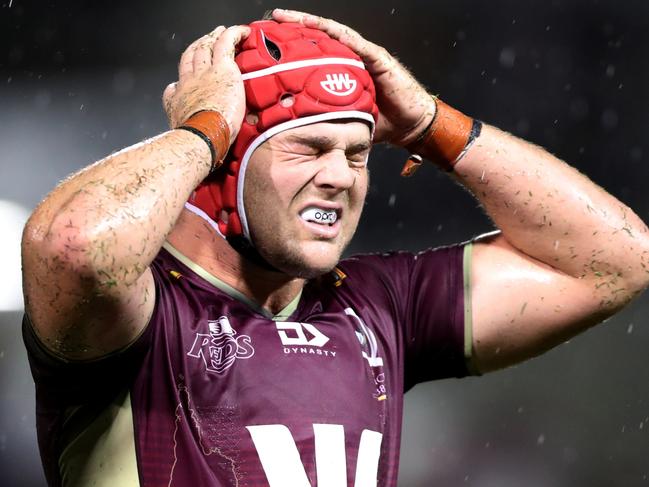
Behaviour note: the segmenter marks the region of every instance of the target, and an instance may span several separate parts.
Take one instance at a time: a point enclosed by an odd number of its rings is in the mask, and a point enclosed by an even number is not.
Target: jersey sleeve
[[[129,375],[137,371],[137,364],[146,350],[151,334],[148,326],[137,339],[125,348],[95,360],[83,361],[67,360],[56,355],[46,348],[35,332],[29,317],[26,313],[23,317],[22,328],[23,339],[26,348],[31,371],[36,387],[37,394],[51,402],[55,402],[64,407],[84,403],[123,388],[128,382]]]
[[[28,315],[23,316],[22,330],[31,372],[35,383],[37,436],[44,472],[49,485],[60,485],[60,456],[65,447],[72,442],[78,433],[85,430],[118,395],[128,388],[148,347],[151,332],[148,326],[137,340],[124,349],[97,360],[87,361],[69,361],[55,355],[45,347],[36,334]]]
[[[471,243],[425,250],[417,254],[398,252],[380,255],[364,256],[364,264],[370,264],[379,274],[383,289],[387,292],[394,322],[403,344],[404,387],[405,391],[421,382],[452,377],[461,377],[475,373],[470,369],[471,347],[471,320],[470,299],[470,287],[469,278]]]
[[[463,377],[472,373],[469,367],[471,355],[471,330],[469,273],[471,245],[467,244],[424,251],[414,256],[408,278],[408,290],[402,324],[403,328],[405,351],[404,357],[406,390],[419,382],[452,377]]]

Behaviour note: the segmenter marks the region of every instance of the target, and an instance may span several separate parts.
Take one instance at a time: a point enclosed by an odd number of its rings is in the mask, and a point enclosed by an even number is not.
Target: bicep
[[[151,269],[147,268],[138,279],[129,285],[117,284],[100,292],[92,291],[93,286],[77,276],[64,273],[47,275],[37,266],[30,266],[24,259],[23,274],[25,300],[26,304],[25,309],[37,335],[44,345],[55,354],[68,359],[81,360],[95,359],[125,347],[136,339],[146,327],[154,307],[155,299],[155,285]]]
[[[471,270],[471,293],[473,340],[473,365],[482,373],[508,366],[540,354],[604,319],[609,313],[603,313],[600,306],[601,300],[591,282],[567,275],[522,253],[509,244],[502,236],[498,235],[474,243]]]

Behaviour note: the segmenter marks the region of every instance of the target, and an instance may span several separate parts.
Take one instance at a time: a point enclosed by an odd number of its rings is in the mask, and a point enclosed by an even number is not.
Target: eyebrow
[[[321,150],[328,150],[336,145],[336,141],[328,136],[305,135],[296,135],[294,134],[287,137],[287,142],[301,144]],[[371,148],[371,143],[368,139],[363,141],[351,144],[346,148],[346,153],[358,153],[367,150]]]

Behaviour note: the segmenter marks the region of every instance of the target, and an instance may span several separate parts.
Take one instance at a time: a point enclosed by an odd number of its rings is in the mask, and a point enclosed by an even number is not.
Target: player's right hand
[[[227,28],[219,26],[215,30],[193,42],[183,53],[180,60],[178,81],[168,85],[163,94],[163,104],[171,129],[181,125],[192,115],[201,110],[214,110],[220,112],[229,124],[230,132],[230,141],[234,140],[238,133],[245,113],[245,93],[240,71],[234,60],[236,46],[249,35],[250,29],[246,26],[234,26]]]

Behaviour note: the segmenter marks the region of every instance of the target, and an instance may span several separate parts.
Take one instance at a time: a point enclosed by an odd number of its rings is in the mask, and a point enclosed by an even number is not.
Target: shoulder
[[[330,275],[340,285],[343,281],[345,285],[340,287],[356,294],[367,295],[374,299],[381,295],[389,296],[393,301],[400,301],[407,298],[413,291],[421,288],[448,287],[450,281],[461,281],[464,268],[464,243],[456,245],[427,249],[417,253],[400,251],[354,255],[341,261]]]
[[[409,273],[416,267],[425,267],[429,269],[439,268],[456,262],[464,257],[465,249],[469,247],[468,242],[426,249],[415,253],[406,251],[392,251],[377,253],[356,254],[344,259],[339,263],[338,268],[350,273],[358,273],[373,272],[381,274]]]

